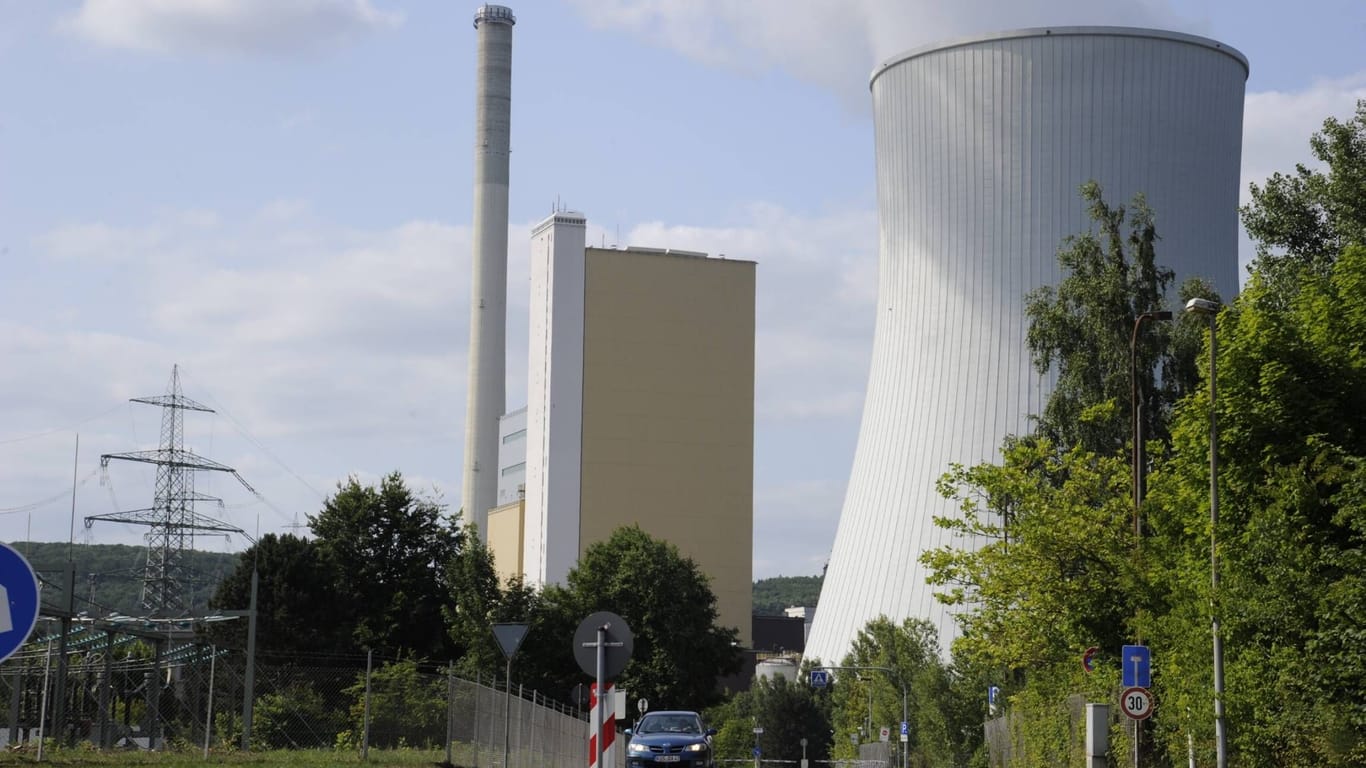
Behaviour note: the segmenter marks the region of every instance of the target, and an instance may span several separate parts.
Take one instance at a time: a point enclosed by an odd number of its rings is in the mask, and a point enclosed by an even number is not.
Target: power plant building
[[[944,649],[957,632],[951,615],[933,596],[920,554],[956,541],[931,518],[956,514],[956,506],[936,492],[936,480],[953,465],[998,461],[1003,437],[1030,432],[1029,415],[1042,413],[1053,380],[1034,371],[1026,344],[1025,294],[1063,279],[1055,257],[1065,238],[1090,228],[1078,187],[1095,179],[1111,204],[1125,204],[1142,192],[1156,215],[1158,262],[1175,270],[1177,284],[1194,275],[1208,279],[1226,300],[1237,294],[1237,214],[1246,60],[1239,52],[1210,39],[1147,29],[1075,27],[1023,30],[929,46],[892,58],[876,69],[871,80],[880,238],[877,315],[862,425],[838,529],[805,654],[832,663],[842,659],[865,624],[876,617],[929,619],[938,628]]]
[[[528,584],[562,583],[588,545],[607,540],[619,527],[637,525],[652,537],[672,543],[707,575],[718,602],[719,624],[738,629],[743,643],[750,641],[752,597],[755,263],[678,250],[585,247],[586,221],[581,214],[559,210],[532,230],[528,401],[520,437],[515,413],[504,418],[504,503],[490,514],[489,541],[500,575],[523,573]],[[519,472],[524,498],[516,502],[507,494]]]

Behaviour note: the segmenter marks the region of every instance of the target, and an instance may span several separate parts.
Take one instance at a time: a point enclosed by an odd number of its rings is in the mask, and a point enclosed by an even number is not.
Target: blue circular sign
[[[0,541],[0,663],[9,658],[25,643],[36,623],[39,610],[39,591],[37,577],[29,563],[15,549]]]

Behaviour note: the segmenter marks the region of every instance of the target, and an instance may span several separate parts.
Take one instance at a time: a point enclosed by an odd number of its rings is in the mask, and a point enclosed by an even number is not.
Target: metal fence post
[[[363,712],[362,761],[368,760],[371,695],[372,650],[367,649],[367,656]]]
[[[474,695],[473,729],[471,740],[474,752],[473,757],[473,768],[478,768],[479,762],[479,705],[481,690],[481,673],[477,671]]]
[[[213,703],[216,665],[216,646],[211,646],[210,655],[210,671],[206,709],[205,731],[203,752],[205,761],[208,759],[212,729]]]
[[[453,662],[448,666],[447,707],[445,747],[445,760],[448,765],[452,765],[452,748],[454,736],[455,696],[455,683],[454,666]]]
[[[43,758],[44,744],[44,728],[46,717],[48,693],[48,685],[51,662],[52,642],[49,638],[47,645],[46,659],[44,669],[38,730],[37,762],[41,762]]]

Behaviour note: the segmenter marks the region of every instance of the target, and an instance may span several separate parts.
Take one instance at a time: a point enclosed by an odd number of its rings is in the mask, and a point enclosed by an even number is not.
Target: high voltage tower
[[[194,491],[195,472],[216,471],[231,474],[254,495],[260,496],[233,468],[202,457],[184,448],[183,411],[215,412],[210,408],[182,395],[177,366],[174,365],[167,395],[133,398],[131,402],[160,406],[162,410],[160,448],[153,450],[100,455],[101,466],[106,472],[110,460],[122,460],[154,464],[157,468],[153,507],[84,517],[87,529],[97,520],[148,525],[146,562],[143,579],[142,606],[152,616],[167,617],[184,615],[185,608],[185,552],[193,549],[194,534],[199,531],[242,533],[240,528],[195,512],[195,503],[207,501],[221,504],[221,499]]]

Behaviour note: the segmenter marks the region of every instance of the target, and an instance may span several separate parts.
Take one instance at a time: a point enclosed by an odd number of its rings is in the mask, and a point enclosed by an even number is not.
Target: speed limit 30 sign
[[[1147,689],[1139,687],[1129,687],[1122,692],[1120,702],[1122,711],[1127,717],[1137,720],[1146,719],[1152,715],[1153,703],[1152,694]]]

